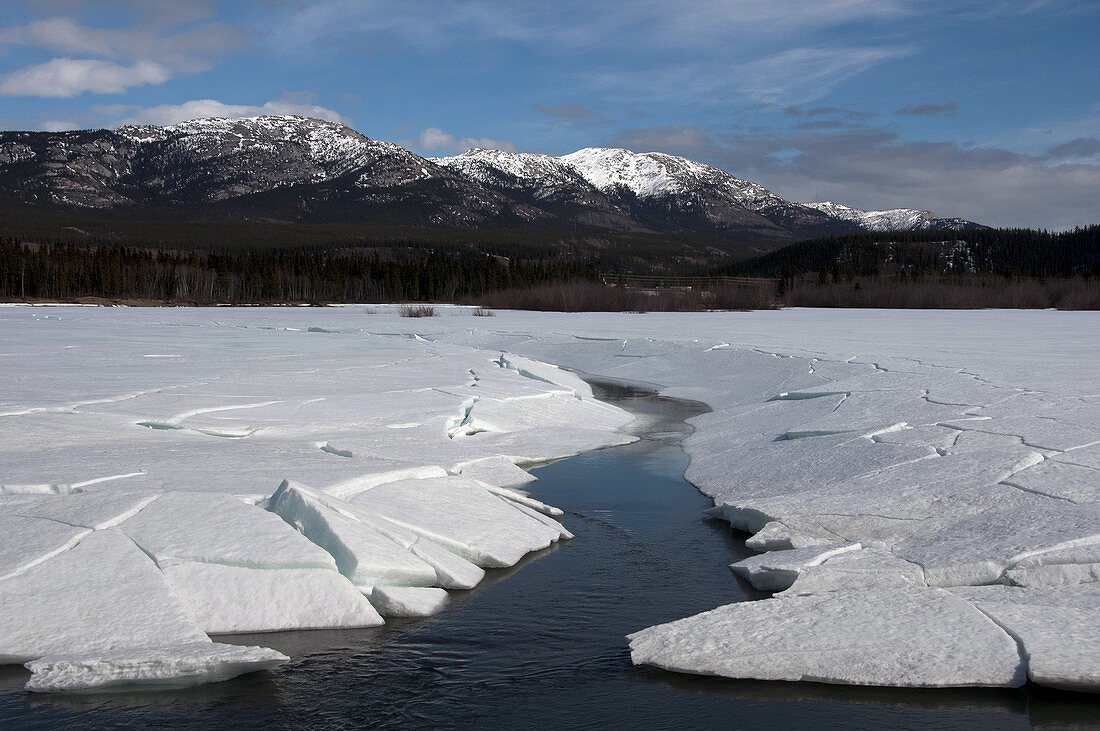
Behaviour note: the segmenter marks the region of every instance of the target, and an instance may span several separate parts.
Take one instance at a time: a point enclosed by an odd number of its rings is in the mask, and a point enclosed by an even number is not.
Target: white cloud
[[[259,105],[234,105],[211,99],[191,100],[180,104],[159,106],[143,109],[122,120],[119,124],[137,124],[170,125],[197,118],[210,117],[239,118],[267,115],[294,115],[318,118],[350,125],[350,120],[337,112],[315,104],[303,103],[301,99],[303,95],[299,93]]]
[[[417,152],[427,154],[452,153],[461,153],[470,149],[479,148],[491,149],[515,152],[516,148],[513,142],[482,138],[459,138],[436,127],[428,127],[422,131],[418,137],[412,140],[404,140],[398,143]]]
[[[290,6],[290,17],[281,14],[272,18],[269,40],[279,48],[322,41],[345,40],[358,44],[365,38],[389,43],[396,39],[414,48],[429,49],[488,40],[501,40],[557,48],[588,49],[603,53],[610,49],[662,48],[682,49],[686,43],[696,48],[705,43],[723,48],[757,40],[762,34],[771,37],[804,37],[807,32],[855,21],[895,17],[913,12],[914,0],[785,0],[776,3],[757,0],[696,0],[688,4],[678,0],[563,0],[552,3],[516,2],[509,0],[424,0],[420,2],[385,3],[367,0],[317,0]]]
[[[822,98],[836,85],[885,61],[909,55],[912,51],[904,48],[850,48],[808,47],[792,49],[742,64],[734,69],[735,84],[741,91],[757,101],[781,104],[799,104]]]
[[[0,78],[0,94],[11,96],[71,97],[87,92],[100,93],[120,93],[133,86],[162,83],[175,76],[208,70],[214,57],[246,45],[241,31],[225,23],[210,23],[178,32],[145,23],[118,28],[103,28],[83,25],[68,17],[50,17],[19,26],[0,28],[0,52],[16,45],[64,55],[48,62],[14,71]]]
[[[172,76],[164,66],[150,61],[139,61],[127,67],[110,61],[85,59],[57,58],[42,64],[26,67],[0,77],[0,96],[27,96],[61,98],[73,97],[86,92],[109,94],[121,93],[130,87],[148,84],[161,84]]]

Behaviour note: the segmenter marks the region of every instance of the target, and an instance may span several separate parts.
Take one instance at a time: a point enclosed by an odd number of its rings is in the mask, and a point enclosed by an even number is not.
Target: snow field
[[[445,607],[448,590],[473,588],[489,568],[511,566],[525,555],[571,535],[554,518],[562,512],[512,489],[533,479],[518,466],[630,440],[617,431],[631,416],[594,400],[586,384],[571,374],[530,360],[394,334],[340,333],[336,327],[276,326],[285,313],[273,311],[226,326],[219,311],[180,313],[99,310],[66,320],[68,309],[53,310],[45,326],[34,309],[4,309],[0,341],[0,370],[12,385],[0,398],[0,661],[26,663],[31,691],[84,690],[120,685],[188,685],[273,667],[288,659],[272,650],[216,644],[210,634],[379,625],[385,616],[425,616]]]
[[[630,417],[592,400],[587,386],[551,363],[622,380],[658,384],[665,395],[704,401],[713,411],[692,420],[687,477],[716,503],[711,513],[752,534],[746,545],[765,552],[737,569],[776,596],[722,608],[630,635],[633,659],[678,671],[734,677],[913,687],[1040,684],[1091,692],[1100,688],[1097,577],[1100,573],[1100,391],[1093,366],[1100,356],[1100,320],[1095,313],[822,311],[621,315],[567,315],[497,312],[488,329],[458,308],[440,308],[443,316],[410,323],[383,306],[375,316],[350,308],[179,311],[0,308],[0,521],[4,521],[0,592],[5,658],[13,662],[61,655],[104,665],[103,682],[138,675],[207,636],[199,622],[293,627],[369,621],[350,596],[387,615],[429,611],[443,589],[471,587],[491,568],[567,536],[549,508],[511,490],[529,480],[522,466],[628,440],[616,431]],[[117,586],[78,589],[98,595],[78,601],[56,590],[107,535],[134,571],[99,572]],[[352,593],[289,607],[280,603],[280,587],[320,574]],[[158,612],[131,613],[122,581],[152,588]],[[272,612],[230,597],[252,578]],[[69,619],[73,604],[116,608],[107,631],[97,613]],[[39,633],[31,619],[42,608],[60,630]],[[158,514],[157,502],[175,494],[181,506]],[[221,539],[254,531],[259,544]]]
[[[705,401],[714,411],[691,420],[695,431],[684,444],[692,460],[686,476],[716,503],[711,513],[752,534],[746,545],[765,552],[731,567],[756,587],[779,592],[771,599],[734,605],[632,634],[633,660],[677,671],[734,677],[870,685],[932,686],[1019,685],[1026,679],[1073,690],[1099,691],[1100,613],[1092,596],[1100,570],[1100,389],[1093,364],[1100,353],[1100,320],[1095,313],[1005,312],[785,311],[772,313],[562,317],[521,341],[525,316],[498,313],[493,326],[511,336],[477,333],[477,343],[607,376],[662,385],[662,394]],[[963,592],[970,587],[998,591],[996,604]]]

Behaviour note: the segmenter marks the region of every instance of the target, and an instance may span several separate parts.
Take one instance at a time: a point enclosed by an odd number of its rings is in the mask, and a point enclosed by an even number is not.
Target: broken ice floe
[[[970,602],[1000,626],[1019,643],[1021,654],[1026,658],[1029,679],[1041,684],[1072,690],[1094,691],[1100,684],[1100,634],[1097,630],[1096,621],[1100,608],[1100,584],[1094,583],[1051,589],[1029,589],[1004,586],[982,586],[959,588],[950,591]]]
[[[285,339],[303,337],[307,327],[252,330],[252,345],[225,359],[220,347],[239,344],[240,334],[218,345],[224,327],[179,330],[158,321],[146,325],[145,337],[120,341],[75,322],[61,340],[81,339],[80,381],[36,367],[34,384],[19,376],[22,360],[5,361],[9,387],[0,406],[0,657],[6,662],[29,662],[32,690],[85,689],[120,684],[179,684],[217,680],[282,662],[287,658],[263,648],[230,648],[210,642],[208,634],[377,625],[387,616],[424,616],[442,608],[451,589],[469,589],[484,579],[486,566],[504,566],[571,534],[551,517],[562,512],[512,489],[534,478],[517,466],[631,440],[617,431],[631,416],[594,400],[583,381],[550,365],[416,339],[342,335],[343,328],[323,328],[331,335],[287,352]],[[30,331],[28,362],[63,364],[69,344],[34,340],[40,331]],[[459,409],[488,424],[483,440],[476,426],[464,440],[448,439],[448,424]],[[158,337],[185,357],[141,358],[143,348]],[[271,492],[284,475],[303,476],[323,490],[289,482]]]
[[[743,645],[724,645],[729,627],[714,622],[692,625],[654,661],[663,667],[760,678],[725,656],[751,652],[763,666],[778,661],[779,648],[759,649],[783,621],[772,609],[791,611],[790,626],[798,625],[796,606],[777,601],[828,595],[831,606],[858,608],[860,591],[903,592],[929,598],[921,614],[945,602],[940,586],[981,583],[1030,586],[1049,605],[1071,614],[1061,590],[1094,585],[1100,575],[1100,440],[1095,362],[1100,333],[1094,315],[999,313],[927,313],[798,311],[737,320],[711,316],[653,319],[644,332],[665,326],[667,339],[659,344],[637,336],[641,330],[609,317],[592,319],[608,342],[578,341],[592,330],[510,344],[511,349],[593,373],[666,384],[665,392],[707,402],[714,411],[691,420],[695,431],[684,444],[692,459],[687,476],[717,504],[711,513],[753,534],[746,545],[772,553],[742,561],[738,568],[763,586],[788,589],[760,607],[729,610],[754,614]],[[994,676],[1022,679],[1011,671],[1026,665],[1034,682],[1096,691],[1100,684],[1074,667],[1088,664],[1063,652],[1013,654],[1004,640],[1024,635],[995,621],[984,625],[984,636],[1007,651],[999,655],[959,653],[957,672],[942,672],[944,683],[953,675],[983,684],[981,663],[1004,663]],[[912,662],[929,665],[930,676],[897,674],[871,667],[834,675],[828,682],[919,684],[936,679],[935,650],[915,637],[884,640],[866,653],[890,652],[890,646],[915,646]],[[790,677],[817,678],[812,653],[785,655]],[[1021,616],[1031,612],[1017,593],[1006,591],[1001,600]],[[636,660],[648,663],[655,653],[635,652]],[[855,545],[863,546],[823,558],[826,553]],[[1070,616],[1067,635],[1078,637]],[[861,652],[850,655],[856,670]]]
[[[401,587],[379,586],[371,590],[370,601],[384,617],[422,617],[434,614],[441,610],[449,600],[449,595],[444,589],[427,587]]]
[[[913,687],[1018,686],[1025,681],[1023,664],[1014,641],[984,614],[967,602],[943,590],[924,587],[903,589],[893,587],[793,596],[779,595],[771,599],[727,605],[695,616],[642,630],[629,636],[632,660],[676,671],[738,678]]]
[[[1097,584],[1100,453],[1094,364],[1100,355],[1098,322],[1092,313],[822,311],[570,316],[501,313],[491,330],[472,329],[458,317],[390,327],[395,337],[365,333],[354,309],[302,313],[291,310],[220,310],[215,324],[204,311],[81,310],[45,329],[14,307],[3,312],[5,336],[19,344],[0,366],[0,485],[0,516],[8,520],[0,594],[60,565],[86,542],[143,522],[125,511],[161,490],[269,497],[284,477],[314,486],[319,505],[299,505],[301,523],[338,553],[326,567],[296,564],[287,536],[271,535],[279,550],[264,558],[208,540],[200,546],[140,536],[165,562],[157,581],[195,633],[200,587],[186,604],[165,576],[195,569],[267,580],[309,570],[353,592],[395,596],[382,580],[402,581],[422,597],[476,584],[485,574],[472,560],[505,563],[521,551],[567,535],[523,495],[498,490],[528,481],[521,466],[630,439],[614,432],[630,416],[591,400],[591,391],[570,372],[529,361],[536,359],[631,381],[663,384],[665,394],[704,401],[714,410],[691,421],[689,478],[716,501],[714,513],[755,534],[747,544],[761,550],[859,548],[826,557],[765,556],[756,564],[762,580],[772,568],[794,583],[775,598],[736,610],[753,615],[740,644],[724,645],[725,624],[702,621],[660,653],[636,652],[677,668],[679,651],[695,653],[691,665],[723,674],[729,646],[750,653],[733,673],[786,677],[897,685],[1019,682],[1023,666],[1036,683],[1096,690],[1089,610],[1065,593]],[[811,636],[805,654],[790,653],[773,638],[810,620],[816,610],[868,618],[868,642],[831,651]],[[457,474],[479,488],[476,505],[501,505],[511,539],[498,544],[477,524],[448,519],[446,487]],[[76,519],[29,509],[27,499],[74,500],[76,490],[98,495],[131,493],[134,499]],[[936,619],[976,629],[947,659],[939,645],[960,641],[956,635],[901,631],[876,615],[895,611],[919,628]],[[418,561],[378,559],[358,526],[366,526]],[[998,601],[944,594],[943,586],[993,581]],[[425,526],[391,512],[415,505],[429,517]],[[829,626],[840,641],[864,638],[842,622]],[[224,606],[216,613],[234,621],[261,616]],[[184,649],[190,635],[178,629],[163,634]],[[406,337],[418,325],[432,328],[427,338]],[[426,479],[424,501],[413,500],[413,487]],[[141,358],[149,352],[185,354],[183,358]],[[1046,634],[1038,631],[1043,616],[1057,619]],[[71,633],[74,649],[92,624]],[[180,591],[204,582],[176,578]],[[184,428],[146,429],[139,421]],[[53,579],[36,585],[48,596]],[[143,647],[141,632],[125,641]]]

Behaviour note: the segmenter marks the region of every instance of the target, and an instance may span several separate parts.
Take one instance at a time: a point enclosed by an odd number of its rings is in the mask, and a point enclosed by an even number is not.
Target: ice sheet
[[[31,307],[0,310],[0,492],[130,494],[137,502],[157,492],[211,492],[262,500],[288,477],[342,499],[378,491],[372,529],[433,568],[438,586],[473,587],[484,573],[452,550],[503,563],[561,534],[537,508],[483,486],[474,505],[499,507],[509,538],[495,543],[486,526],[445,515],[447,496],[429,483],[463,473],[497,487],[521,484],[523,464],[629,440],[616,430],[630,416],[593,402],[587,386],[551,363],[614,378],[653,384],[669,395],[702,400],[714,410],[693,420],[688,475],[738,528],[760,532],[751,545],[770,550],[860,543],[864,548],[802,569],[791,590],[858,608],[859,586],[903,586],[926,574],[931,583],[1006,581],[1038,586],[1095,581],[1100,422],[1096,361],[1100,360],[1100,316],[1085,312],[924,312],[799,310],[749,313],[549,314],[499,311],[489,324],[448,308],[446,316],[409,321],[387,306],[365,316],[361,308],[123,309],[51,308],[48,319]],[[203,516],[235,535],[254,522],[235,508],[180,509],[189,529],[172,532],[167,510],[154,520],[162,496],[125,521],[169,566],[171,555],[237,569],[268,564],[295,571],[299,561],[327,560],[331,576],[337,562],[273,536],[267,554],[241,539],[221,546]],[[29,524],[0,538],[17,583],[65,555],[82,531],[114,524],[135,501],[85,510],[56,496],[59,522],[31,537]],[[31,504],[0,496],[0,517],[30,519],[3,507]],[[397,496],[399,481],[423,482],[426,489]],[[1057,679],[1059,659],[1032,676]],[[937,602],[914,613],[939,611]]]
[[[187,612],[207,634],[240,633],[329,628],[367,627],[381,625],[384,621],[355,586],[336,571],[323,568],[285,568],[265,569],[188,561],[163,566],[164,575]]]
[[[826,683],[912,687],[1019,686],[1024,682],[1024,669],[1015,644],[998,626],[970,604],[942,590],[921,587],[901,590],[891,588],[785,597],[728,605],[696,616],[643,630],[629,636],[632,661],[683,672],[765,680],[800,680]]]
[[[955,591],[989,616],[1018,642],[1022,653],[1028,661],[1028,677],[1036,683],[1070,690],[1100,692],[1100,634],[1097,630],[1097,617],[1100,612],[1100,584],[1092,583],[1087,585],[1048,589],[1023,589],[1001,586],[975,587]]]
[[[115,528],[92,533],[68,550],[53,557],[16,576],[0,581],[0,662],[24,662],[48,655],[91,655],[135,647],[169,647],[207,641],[207,637],[185,611],[156,565],[128,538]]]

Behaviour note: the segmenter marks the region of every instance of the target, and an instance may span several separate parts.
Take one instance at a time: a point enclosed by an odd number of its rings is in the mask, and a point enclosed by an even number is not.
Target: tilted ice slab
[[[804,570],[821,564],[830,558],[849,551],[861,549],[859,543],[840,546],[817,546],[790,550],[774,551],[764,554],[743,559],[730,565],[731,570],[736,574],[745,578],[756,589],[762,591],[781,591],[790,587]]]
[[[384,520],[353,504],[299,484],[285,481],[270,499],[269,509],[274,512],[333,557],[340,572],[359,588],[381,584],[389,586],[432,586],[438,581],[434,567],[373,527]]]
[[[512,566],[529,552],[545,548],[569,534],[556,521],[540,519],[513,501],[500,497],[473,480],[456,476],[421,480],[405,480],[384,484],[365,491],[352,498],[352,504],[369,510],[430,541],[438,544],[479,566],[488,568]]]
[[[695,616],[642,630],[629,636],[632,661],[675,671],[747,679],[805,681],[840,684],[921,687],[998,686],[1015,687],[1023,684],[1026,676],[1015,642],[990,619],[967,602],[943,590],[924,587],[898,589],[893,587],[775,598],[727,605]]]
[[[885,550],[865,547],[860,550],[843,552],[828,557],[819,564],[800,567],[796,580],[784,591],[784,596],[879,588],[903,589],[913,586],[925,586],[924,573],[920,566],[904,560]]]

